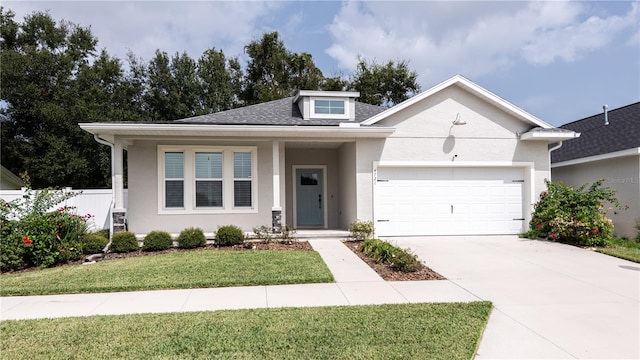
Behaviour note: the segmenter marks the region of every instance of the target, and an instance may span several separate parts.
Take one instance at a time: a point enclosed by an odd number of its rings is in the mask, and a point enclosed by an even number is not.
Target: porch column
[[[272,223],[272,228],[273,232],[280,233],[282,228],[282,209],[280,201],[280,142],[275,139],[272,143],[272,171],[273,177],[272,184],[273,188]]]
[[[124,204],[123,173],[123,145],[122,141],[116,138],[113,145],[112,170],[112,188],[114,192],[114,202],[112,210],[112,233],[114,233],[126,230],[126,210]]]

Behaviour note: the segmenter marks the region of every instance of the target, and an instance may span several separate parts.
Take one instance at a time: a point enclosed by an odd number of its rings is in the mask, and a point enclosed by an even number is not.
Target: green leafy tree
[[[98,97],[93,85],[91,91],[85,91],[79,78],[92,79],[102,78],[106,82],[95,85],[105,87],[107,93],[110,80],[109,70],[100,75],[91,74],[110,64],[106,56],[90,66],[97,42],[89,30],[71,23],[54,21],[48,13],[36,12],[25,17],[22,23],[14,21],[14,13],[2,7],[0,24],[2,33],[1,48],[2,111],[1,148],[3,165],[16,173],[29,173],[33,187],[68,186],[79,188],[103,187],[107,185],[108,173],[108,149],[96,144],[92,137],[77,126],[79,122],[100,120],[106,122],[110,114],[100,102],[110,102],[109,97]]]
[[[366,103],[388,107],[395,105],[413,96],[420,91],[420,87],[417,81],[417,73],[410,69],[406,61],[390,61],[383,65],[379,64],[374,61],[370,62],[361,58],[358,63],[357,68],[351,79],[350,85],[350,89],[361,92],[359,101]]]
[[[237,58],[226,58],[223,51],[212,48],[204,52],[198,61],[197,71],[200,87],[200,108],[204,114],[222,111],[237,107],[240,103],[240,97],[242,86],[243,71]]]

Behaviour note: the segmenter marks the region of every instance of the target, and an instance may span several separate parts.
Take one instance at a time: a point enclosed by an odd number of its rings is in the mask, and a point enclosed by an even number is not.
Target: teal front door
[[[298,227],[324,227],[324,196],[323,192],[324,184],[323,168],[298,168],[296,171],[296,218]]]

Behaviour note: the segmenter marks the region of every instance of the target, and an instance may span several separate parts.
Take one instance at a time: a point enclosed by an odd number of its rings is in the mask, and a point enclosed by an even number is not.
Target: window
[[[186,147],[182,146],[168,146],[160,145],[158,149],[158,209],[159,213],[181,214],[186,213],[230,213],[257,212],[257,198],[256,191],[258,184],[256,176],[257,168],[256,157],[257,147],[203,146]]]
[[[251,152],[234,152],[234,207],[250,207],[252,198],[251,193],[251,169]]]
[[[195,152],[195,178],[196,200],[196,207],[223,207],[223,156],[222,152]]]
[[[167,152],[164,154],[165,162],[165,197],[164,195],[165,203],[165,207],[170,208],[184,208],[184,154],[181,152]]]
[[[314,100],[314,110],[315,114],[336,114],[345,115],[345,100]]]

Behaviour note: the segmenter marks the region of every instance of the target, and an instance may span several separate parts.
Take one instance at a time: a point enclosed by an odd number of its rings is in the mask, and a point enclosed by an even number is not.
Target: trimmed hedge
[[[164,231],[152,231],[147,234],[144,239],[142,249],[144,251],[156,251],[167,250],[173,245],[173,241],[169,233]]]
[[[181,248],[189,249],[192,248],[201,247],[206,245],[206,238],[202,229],[198,228],[189,228],[182,230],[177,239],[178,245]]]
[[[131,252],[139,250],[139,245],[134,233],[128,231],[124,231],[113,234],[110,248],[112,252],[120,253],[124,253]]]
[[[217,245],[222,246],[228,246],[235,245],[243,243],[245,239],[245,235],[243,231],[239,227],[232,225],[226,225],[218,228],[218,231],[216,232],[215,241]]]
[[[85,236],[82,241],[82,248],[84,254],[89,254],[102,253],[102,252],[108,243],[108,239],[99,233],[90,233]]]

